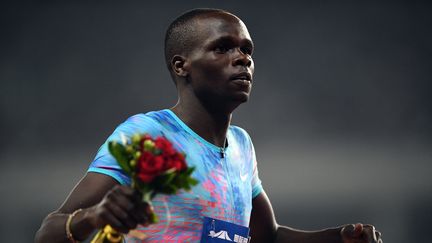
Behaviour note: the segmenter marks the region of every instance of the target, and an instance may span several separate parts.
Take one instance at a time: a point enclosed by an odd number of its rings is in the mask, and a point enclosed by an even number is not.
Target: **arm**
[[[382,243],[381,236],[379,232],[375,230],[373,226],[367,224],[364,228],[362,224],[350,225],[316,231],[304,231],[278,225],[276,222],[273,210],[270,202],[265,192],[263,190],[258,196],[253,199],[253,206],[250,224],[252,243],[270,242],[283,243],[281,242],[306,243],[364,243],[375,242]]]
[[[70,230],[76,240],[82,240],[87,238],[96,230],[107,224],[111,225],[117,230],[123,233],[127,233],[129,229],[135,228],[138,223],[144,223],[150,209],[148,205],[141,203],[139,196],[130,188],[125,186],[120,186],[117,181],[110,177],[99,173],[87,173],[84,177],[75,187],[59,209],[51,213],[43,220],[42,224],[35,237],[35,242],[70,242],[65,233],[65,227],[66,221],[70,214],[78,209],[84,209],[72,219]]]

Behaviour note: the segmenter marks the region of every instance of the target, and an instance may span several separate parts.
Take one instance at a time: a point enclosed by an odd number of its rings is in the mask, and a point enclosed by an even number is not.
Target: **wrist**
[[[335,235],[336,239],[335,242],[342,243],[343,243],[342,230],[348,225],[341,225],[343,226],[339,226],[335,228],[334,227]]]
[[[339,243],[343,243],[342,235],[341,232],[344,226],[338,226],[340,227],[328,228],[323,230],[322,233],[322,238],[321,242],[326,242]]]
[[[72,219],[70,223],[70,231],[73,237],[73,238],[76,242],[85,240],[96,228],[93,224],[92,216],[92,212],[91,208],[87,208],[89,209],[84,209],[78,212]],[[75,242],[73,241],[71,240],[71,242]]]
[[[74,236],[71,229],[71,225],[72,221],[76,215],[82,211],[82,209],[78,209],[73,212],[74,213],[69,214],[66,221],[65,226],[66,237],[68,238],[70,242],[74,243],[78,242],[77,241]]]

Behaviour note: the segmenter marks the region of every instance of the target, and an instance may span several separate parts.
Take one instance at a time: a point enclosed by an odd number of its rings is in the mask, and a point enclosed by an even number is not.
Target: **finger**
[[[123,223],[119,220],[113,215],[107,211],[103,213],[99,216],[105,221],[104,225],[110,224],[115,230],[124,234],[127,234],[129,231],[129,229],[124,226]]]
[[[131,198],[136,202],[139,203],[143,201],[142,198],[142,194],[137,190],[133,190],[133,193]]]
[[[146,208],[140,205],[137,205],[130,213],[131,216],[135,219],[137,223],[142,224],[144,224],[147,220],[148,222],[148,217],[146,212]]]
[[[148,209],[149,204],[141,200],[141,195],[135,190],[128,188],[120,188],[112,194],[116,195],[111,199],[128,214],[128,216],[134,220],[133,224],[146,224],[151,214],[147,213],[153,211]],[[135,225],[133,228],[137,227]]]
[[[112,193],[113,196],[110,199],[116,204],[126,211],[131,211],[135,206],[133,202],[131,201],[130,196],[122,191],[123,190],[119,190]]]
[[[139,223],[143,225],[147,225],[149,220],[152,215],[153,211],[153,207],[149,204],[144,202],[140,202],[135,208],[133,211],[133,213],[137,219]]]
[[[378,242],[382,242],[382,238],[381,240],[382,236],[381,232],[377,231],[375,232],[376,238],[378,241]]]
[[[116,204],[110,204],[109,207],[112,213],[116,218],[119,221],[123,224],[123,226],[129,229],[133,229],[136,228],[137,224],[137,221],[126,211],[123,208]]]
[[[119,187],[111,194],[115,195],[110,199],[127,213],[130,218],[132,218],[136,224],[148,225],[149,219],[153,212],[153,207],[149,203],[143,202],[141,198],[141,194],[137,191],[127,187],[126,188],[122,187]],[[126,221],[123,222],[127,223]]]
[[[142,197],[141,193],[137,190],[135,190],[129,187],[124,187],[126,188],[120,188],[122,189],[117,192],[127,198],[129,202],[131,202],[133,205],[134,206],[138,204],[142,203]],[[129,207],[128,210],[130,209]]]
[[[382,237],[382,233],[380,231],[376,230],[375,232],[377,237],[377,239]]]
[[[361,236],[363,229],[363,225],[359,223],[355,224],[351,224],[344,227],[341,232],[342,236],[342,237],[349,238],[358,238]]]
[[[148,204],[144,202],[141,201],[140,197],[137,193],[133,193],[133,195],[128,196],[123,194],[118,196],[116,199],[119,206],[128,213],[129,217],[133,218],[137,223],[144,223],[148,218],[147,211]]]
[[[128,186],[121,185],[117,185],[113,188],[113,192],[116,193],[121,194],[129,198],[131,198],[135,195],[136,191],[132,188]]]
[[[145,209],[147,214],[150,215],[154,213],[154,208],[152,204],[150,203],[145,203]]]
[[[106,206],[110,212],[111,211],[114,216],[123,223],[126,227],[131,228],[135,228],[137,223],[136,222],[130,214],[130,212],[134,207],[133,203],[120,191],[115,191],[109,195],[109,200],[106,205]]]
[[[354,227],[352,237],[356,238],[360,237],[362,233],[364,228],[363,225],[364,224],[358,223],[354,225]]]
[[[362,238],[366,238],[368,241],[375,242],[373,243],[377,242],[376,231],[374,226],[372,225],[364,225],[363,233],[364,237]]]

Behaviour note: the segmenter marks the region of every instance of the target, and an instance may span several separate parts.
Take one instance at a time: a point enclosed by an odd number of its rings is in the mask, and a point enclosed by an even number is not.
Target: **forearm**
[[[70,214],[68,214],[57,212],[55,212],[48,215],[44,220],[40,228],[37,232],[35,236],[35,243],[51,242],[56,243],[69,243],[72,241],[67,237],[66,230],[66,222]],[[71,223],[70,228],[74,238],[77,240],[83,240],[89,237],[89,236],[95,229],[90,223],[88,215],[88,209],[86,209],[77,214],[73,219]]]
[[[307,231],[299,230],[291,228],[284,226],[278,226],[276,232],[276,237],[274,242],[277,243],[342,243],[340,232],[342,227],[332,228],[316,231]]]

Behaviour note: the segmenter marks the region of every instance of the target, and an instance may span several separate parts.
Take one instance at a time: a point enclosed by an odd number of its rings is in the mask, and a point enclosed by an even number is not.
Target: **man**
[[[130,182],[129,178],[123,174],[107,151],[107,142],[100,148],[88,172],[73,190],[61,207],[46,217],[36,235],[36,242],[72,242],[86,239],[96,230],[108,224],[124,234],[137,227],[149,237],[142,242],[198,242],[215,238],[227,241],[246,242],[248,234],[240,236],[224,230],[218,230],[219,225],[229,225],[234,228],[250,228],[251,242],[330,242],[356,243],[382,242],[380,233],[372,226],[359,224],[344,226],[312,232],[301,231],[278,225],[275,220],[271,205],[259,179],[254,150],[251,140],[245,131],[230,124],[232,112],[241,104],[248,100],[251,89],[254,66],[252,58],[254,45],[245,24],[236,16],[223,10],[213,9],[195,9],[180,16],[169,27],[165,41],[165,55],[168,67],[178,90],[178,102],[173,108],[133,116],[117,128],[107,141],[118,140],[123,136],[128,137],[137,132],[148,133],[153,136],[164,136],[173,142],[174,146],[187,154],[187,162],[197,168],[193,175],[201,182],[189,192],[182,192],[177,195],[156,197],[152,206],[140,202],[138,195],[127,186]],[[147,225],[147,218],[153,209],[161,219],[159,223],[152,225]]]

